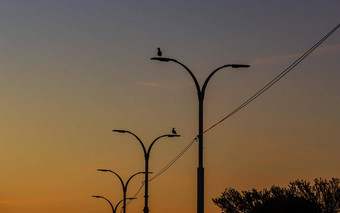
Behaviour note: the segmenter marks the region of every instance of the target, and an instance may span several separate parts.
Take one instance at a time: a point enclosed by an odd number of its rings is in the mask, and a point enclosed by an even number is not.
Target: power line
[[[293,63],[276,77],[257,92],[238,107],[219,121],[204,131],[203,133],[207,132],[221,123],[225,120],[233,115],[249,104],[266,91],[276,83],[293,69],[309,55],[318,47],[331,35],[340,27],[340,24],[339,24],[325,36],[320,40],[312,47],[301,56]]]
[[[144,186],[145,184],[144,180],[141,184],[140,188],[138,190],[135,194],[136,195],[132,196],[132,198],[136,198],[139,193]],[[132,201],[131,199],[130,201]]]
[[[142,182],[140,187],[137,191],[132,197],[132,198],[136,198],[144,186],[145,184],[144,180],[143,182]],[[128,205],[134,200],[130,200],[125,204]]]
[[[193,139],[180,153],[161,170],[151,178],[150,178],[149,182],[155,179],[161,175],[167,170],[182,156],[192,145],[196,140],[197,142],[197,137]]]

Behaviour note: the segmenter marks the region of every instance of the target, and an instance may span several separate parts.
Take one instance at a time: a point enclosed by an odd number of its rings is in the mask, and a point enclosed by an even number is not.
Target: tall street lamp
[[[149,161],[151,148],[152,148],[156,141],[164,137],[180,137],[180,135],[174,134],[168,134],[160,136],[153,140],[153,141],[147,150],[145,146],[138,136],[131,132],[126,130],[113,130],[113,132],[123,133],[127,133],[133,135],[138,141],[141,145],[144,153],[145,163],[145,182],[144,180],[145,188],[145,193],[144,198],[145,196],[145,201],[144,210],[143,208],[144,213],[148,213],[149,212],[148,201],[148,196],[149,198],[148,191],[148,184],[149,178],[148,180],[149,168]]]
[[[112,203],[106,198],[102,196],[93,195],[92,197],[96,198],[100,198],[106,200],[110,205],[112,209],[112,213],[117,213],[117,209],[120,203],[121,203],[125,200],[121,200],[115,205],[117,206],[113,207]],[[126,200],[132,200],[137,198],[126,198]]]
[[[127,197],[126,199],[127,188],[130,181],[133,177],[139,174],[143,174],[146,172],[140,172],[136,173],[129,178],[125,184],[124,183],[124,182],[120,176],[115,172],[111,170],[103,169],[99,169],[96,171],[106,172],[110,172],[117,176],[119,179],[122,185],[123,191],[123,212],[126,213],[126,203]]]
[[[246,68],[250,67],[249,65],[237,64],[230,64],[224,65],[216,69],[212,72],[210,74],[206,79],[201,89],[197,79],[189,68],[180,62],[176,60],[171,58],[159,57],[154,57],[150,60],[155,60],[163,62],[172,62],[176,63],[180,65],[189,73],[193,80],[196,87],[198,99],[199,107],[199,123],[198,127],[199,131],[198,135],[199,141],[199,160],[198,158],[199,164],[197,170],[197,213],[204,213],[204,179],[203,156],[203,105],[206,87],[209,81],[214,74],[218,71],[223,68],[229,67],[234,68]]]

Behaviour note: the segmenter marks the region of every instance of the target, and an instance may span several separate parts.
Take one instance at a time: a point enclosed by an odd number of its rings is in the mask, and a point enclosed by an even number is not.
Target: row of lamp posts
[[[144,213],[148,213],[149,211],[148,202],[149,194],[148,190],[149,174],[152,172],[149,172],[149,163],[150,153],[153,146],[159,139],[166,137],[180,137],[180,135],[174,134],[168,134],[162,135],[153,140],[147,150],[145,146],[145,145],[137,135],[129,131],[125,130],[113,130],[113,132],[123,133],[127,133],[135,137],[140,144],[142,148],[144,153],[145,165],[145,171],[136,173],[129,178],[125,184],[124,182],[120,176],[115,172],[111,170],[103,169],[98,169],[97,171],[114,173],[113,174],[118,177],[122,185],[123,191],[123,199],[115,206],[117,207],[113,207],[112,203],[106,198],[102,196],[93,196],[91,197],[104,199],[110,204],[113,213],[116,213],[116,210],[118,206],[122,201],[123,203],[123,213],[126,213],[126,200],[129,199],[136,199],[134,198],[127,198],[126,196],[128,184],[133,177],[139,174],[144,174],[145,178],[144,183],[145,192],[144,197],[144,210],[143,208]]]
[[[197,213],[204,213],[204,178],[203,155],[203,106],[205,94],[206,87],[208,83],[214,74],[218,71],[222,69],[227,67],[236,68],[246,68],[250,67],[249,65],[239,64],[230,64],[224,65],[216,69],[208,76],[204,82],[201,88],[196,77],[190,69],[182,63],[175,59],[162,57],[154,57],[150,59],[162,62],[173,62],[178,64],[184,68],[190,75],[194,82],[197,91],[198,101],[199,106],[198,109],[198,115],[199,119],[198,126],[198,137],[199,141],[198,152],[198,157],[197,180]],[[144,173],[145,177],[145,193],[144,197],[145,201],[144,210],[143,208],[144,213],[149,213],[148,200],[148,182],[149,166],[149,162],[150,152],[152,147],[157,140],[164,137],[178,137],[181,135],[164,135],[160,136],[153,141],[147,150],[142,141],[133,133],[129,131],[123,130],[113,130],[113,132],[126,133],[133,135],[136,138],[143,148],[145,161],[145,171],[134,174],[126,183],[125,188],[121,178],[115,173],[119,178],[122,183],[123,187],[124,194],[123,205],[124,213],[126,213],[126,191],[127,185],[130,179],[137,174]],[[109,202],[106,198],[99,196],[95,196],[99,198],[103,198]],[[110,204],[114,213],[115,211],[111,203]],[[100,170],[103,171],[113,171],[107,170]],[[128,199],[133,199],[132,197]],[[118,203],[116,207],[120,204]]]

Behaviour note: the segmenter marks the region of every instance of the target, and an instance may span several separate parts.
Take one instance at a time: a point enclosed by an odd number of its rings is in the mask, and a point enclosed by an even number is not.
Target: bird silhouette
[[[158,52],[157,50],[157,54],[160,58],[162,56],[162,52],[159,47],[158,49],[157,47]]]
[[[176,128],[172,128],[172,133],[176,135],[177,135],[177,133],[175,129]]]

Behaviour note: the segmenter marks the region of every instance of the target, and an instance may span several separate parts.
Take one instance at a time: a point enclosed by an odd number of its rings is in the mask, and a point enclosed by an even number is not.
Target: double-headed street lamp
[[[246,68],[250,67],[249,65],[237,64],[230,64],[224,65],[216,69],[212,72],[210,74],[206,79],[202,87],[202,89],[200,86],[196,78],[190,69],[186,66],[180,62],[176,60],[171,58],[158,57],[154,57],[150,60],[155,60],[163,62],[172,62],[176,63],[180,65],[189,73],[193,80],[195,84],[197,92],[199,105],[199,123],[198,127],[199,131],[198,135],[199,143],[199,164],[197,170],[197,212],[200,213],[204,213],[204,179],[203,156],[203,105],[206,87],[209,81],[214,74],[218,71],[223,68],[229,67],[234,68]]]
[[[99,169],[96,171],[106,172],[110,172],[117,176],[119,179],[122,185],[123,191],[123,213],[126,213],[126,203],[127,197],[126,199],[127,188],[130,181],[133,177],[139,174],[143,174],[146,172],[140,172],[136,173],[129,178],[125,184],[124,182],[120,176],[116,173],[111,170],[103,169]]]
[[[178,137],[181,135],[173,134],[168,134],[160,136],[153,140],[153,141],[147,150],[145,146],[138,136],[131,132],[126,130],[113,130],[113,132],[123,133],[127,133],[133,135],[138,141],[141,145],[144,153],[145,163],[145,182],[144,180],[145,188],[145,193],[144,198],[145,196],[145,201],[144,210],[143,208],[144,213],[148,213],[149,212],[148,201],[148,186],[149,178],[148,180],[149,168],[149,161],[151,148],[152,148],[156,141],[164,137]]]
[[[106,198],[102,196],[93,195],[92,197],[96,198],[100,198],[105,200],[110,204],[112,211],[112,213],[117,213],[117,209],[120,203],[121,203],[125,200],[124,199],[119,201],[116,205],[117,206],[113,207],[112,203]],[[126,200],[132,200],[137,198],[126,198]]]

